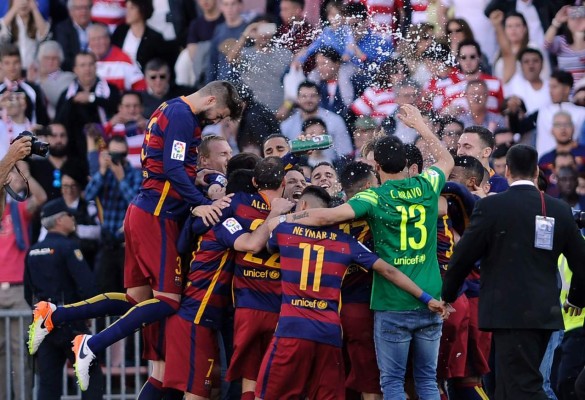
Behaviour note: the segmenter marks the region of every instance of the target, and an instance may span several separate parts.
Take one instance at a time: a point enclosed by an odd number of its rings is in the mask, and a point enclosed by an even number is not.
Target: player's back
[[[236,252],[235,257],[234,288],[235,306],[239,308],[248,308],[270,312],[278,313],[280,309],[281,288],[280,283],[280,266],[278,254],[271,254],[264,250],[255,254],[248,252]],[[232,199],[231,208],[235,218],[245,230],[251,232],[258,228],[266,219],[270,212],[269,201],[259,193],[237,193]]]
[[[342,283],[341,291],[343,304],[351,304],[355,303],[366,304],[370,303],[373,276],[373,271],[365,271],[358,265],[352,264],[348,269]],[[373,251],[374,247],[372,234],[367,221],[361,219],[345,223],[340,224],[339,229],[353,237],[369,249]]]
[[[300,338],[341,347],[341,330],[339,317],[341,286],[343,279],[350,264],[357,262],[369,268],[378,258],[353,238],[337,228],[323,227],[312,227],[286,223],[282,223],[273,230],[268,246],[280,249],[282,280],[282,303],[279,321],[275,336]]]

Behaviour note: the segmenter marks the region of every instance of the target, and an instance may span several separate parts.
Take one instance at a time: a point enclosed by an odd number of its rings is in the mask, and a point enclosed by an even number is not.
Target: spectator
[[[5,140],[11,141],[23,131],[30,131],[33,126],[31,122],[26,116],[26,94],[18,87],[18,91],[5,92],[0,95],[0,106],[2,109],[2,123],[0,123],[0,129],[4,128],[6,135]]]
[[[52,121],[56,114],[56,107],[61,94],[75,78],[74,73],[62,71],[61,66],[64,60],[64,55],[63,50],[57,41],[43,41],[38,48],[37,58],[37,62],[33,63],[27,72],[28,79],[39,85],[47,100],[47,114]]]
[[[23,202],[17,202],[7,197],[8,202],[1,219],[0,232],[0,262],[3,267],[0,271],[0,309],[25,312],[31,312],[24,298],[23,280],[26,254],[31,242],[28,234],[31,218],[46,200],[46,195],[38,183],[34,179],[28,178],[31,196]],[[21,356],[21,347],[25,339],[18,319],[1,319],[0,328],[11,333],[7,336],[3,334],[0,345],[0,373],[12,379],[12,387],[15,395],[21,395],[26,398],[32,398],[31,389],[33,385],[31,364],[27,358]],[[15,171],[11,171],[9,177],[12,189],[19,194],[25,190],[25,183]],[[25,163],[20,162],[19,167],[25,176],[29,173]],[[5,397],[3,392],[2,399],[10,400],[11,396]],[[10,353],[10,364],[7,360]]]
[[[96,57],[93,53],[81,52],[75,58],[74,72],[77,77],[61,95],[57,107],[57,114],[55,120],[63,124],[66,128],[69,136],[68,145],[68,154],[77,155],[84,157],[87,151],[86,139],[83,135],[85,124],[92,123],[105,124],[110,117],[116,112],[120,97],[118,88],[97,77]]]
[[[446,88],[451,86],[460,81],[458,70],[455,66],[455,57],[451,54],[447,45],[440,43],[436,43],[422,54],[422,58],[426,65],[431,75],[431,77],[424,87],[425,95],[424,101],[430,103],[430,107],[437,112],[441,110],[445,102],[445,92]]]
[[[518,53],[518,58],[520,65],[520,74],[515,74],[509,82],[504,87],[504,94],[507,98],[516,97],[522,100],[525,105],[527,114],[531,114],[538,111],[543,106],[550,104],[549,79],[541,79],[543,68],[543,56],[540,51],[532,48],[527,48]],[[509,98],[507,105],[511,105]],[[519,104],[518,100],[515,100],[515,104]]]
[[[380,131],[378,125],[372,117],[363,116],[356,119],[353,126],[354,128],[352,133],[354,148],[358,150],[362,148],[365,144],[374,138]],[[354,154],[357,158],[359,152],[360,151],[355,151]]]
[[[47,158],[35,158],[28,160],[31,175],[41,186],[45,192],[49,201],[62,196],[61,187],[62,169],[69,157],[67,153],[68,138],[68,134],[64,125],[57,123],[49,125],[45,130],[40,131],[37,135],[46,134],[42,139],[47,141],[49,145],[49,152]],[[35,216],[32,223],[32,237],[35,242],[38,238],[41,226],[39,216]]]
[[[413,81],[407,80],[394,87],[396,94],[395,102],[388,110],[392,109],[392,113],[387,118],[382,121],[381,126],[387,134],[396,135],[404,144],[412,144],[417,139],[418,135],[416,131],[404,124],[401,120],[396,117],[400,106],[406,104],[418,104],[418,101],[421,97],[421,88]]]
[[[46,203],[41,212],[43,224],[48,233],[45,239],[31,247],[26,256],[24,276],[26,302],[32,307],[35,301],[57,299],[64,302],[77,302],[97,294],[94,276],[75,240],[69,237],[76,230],[76,222],[72,212],[61,198]],[[85,321],[77,321],[59,326],[40,347],[35,360],[37,364],[39,379],[37,393],[38,399],[54,399],[61,398],[63,391],[63,373],[66,360],[74,362],[73,354],[70,350],[70,343],[77,333],[90,333]],[[95,363],[90,373],[94,379],[87,392],[81,397],[85,400],[98,400],[103,398],[103,386],[101,382],[101,369],[99,363]]]
[[[100,249],[97,256],[96,269],[96,278],[100,292],[119,292],[123,290],[123,271],[125,250],[124,245],[124,236],[122,227],[127,207],[137,193],[142,179],[140,171],[130,165],[125,156],[128,152],[128,146],[124,137],[120,136],[114,136],[109,141],[107,150],[99,152],[99,169],[92,177],[85,190],[86,199],[101,204],[103,216],[101,231]]]
[[[282,23],[278,28],[275,38],[276,42],[290,51],[295,55],[302,49],[310,45],[314,37],[314,30],[310,23],[306,20],[304,11],[305,7],[305,0],[280,0],[280,18]]]
[[[186,44],[187,33],[190,21],[194,20],[198,13],[195,1],[191,0],[152,0],[154,12],[147,22],[152,29],[156,30],[162,34],[167,46],[174,49],[179,48],[184,48]],[[169,62],[174,64],[174,60],[168,60]]]
[[[343,118],[333,113],[326,110],[319,106],[319,88],[314,82],[305,81],[298,87],[298,97],[297,101],[299,109],[287,119],[281,123],[281,130],[283,134],[292,140],[297,138],[302,130],[303,122],[308,119],[314,117],[319,117],[324,121],[327,127],[327,131],[333,138],[334,145],[331,149],[334,154],[333,159],[352,154],[353,148],[349,134]]]
[[[542,46],[538,47],[530,38],[527,22],[523,14],[514,11],[505,15],[501,10],[494,10],[490,15],[490,19],[496,31],[498,43],[500,47],[500,51],[494,64],[494,75],[500,79],[505,85],[509,83],[511,79],[520,75],[519,54],[529,48],[538,49],[542,49]],[[543,63],[544,68],[540,69],[544,78],[550,75],[550,66],[547,58]]]
[[[514,11],[522,14],[527,22],[528,31],[530,39],[537,49],[543,49],[544,45],[544,33],[549,27],[554,16],[558,10],[561,2],[557,1],[539,0],[528,1],[524,0],[515,0],[511,1],[503,0],[492,0],[485,10],[485,15],[489,17],[492,12],[497,9],[503,11],[504,15]]]
[[[515,143],[515,134],[508,128],[502,128],[494,130],[494,138],[495,146],[498,146],[502,144],[511,145]]]
[[[4,186],[9,180],[9,173],[13,168],[17,161],[21,160],[30,155],[31,151],[31,136],[25,136],[13,142],[3,154],[0,160],[0,223],[4,214],[6,196]]]
[[[104,126],[104,131],[106,138],[117,136],[125,136],[128,146],[127,160],[132,167],[139,169],[141,168],[141,152],[144,140],[146,126],[148,122],[143,116],[142,96],[136,92],[127,92],[122,95],[120,103],[118,107],[118,113],[113,116]]]
[[[154,58],[160,58],[175,62],[177,50],[176,54],[171,47],[166,44],[161,34],[146,25],[146,20],[150,18],[153,13],[152,0],[126,0],[126,9],[125,24],[119,25],[114,32],[111,39],[113,45],[119,48],[130,57],[131,61],[139,66],[143,71],[148,61]]]
[[[49,24],[41,14],[36,1],[10,0],[11,7],[7,13],[0,20],[0,42],[8,42],[17,45],[20,51],[23,69],[27,70],[34,61],[37,48],[40,42],[46,38],[49,32]]]
[[[462,122],[456,119],[452,118],[446,118],[443,123],[443,127],[440,134],[441,141],[444,143],[452,155],[457,155],[457,145],[460,138],[463,132],[464,126]]]
[[[205,78],[207,83],[216,80],[224,79],[233,80],[235,77],[233,73],[226,57],[229,51],[236,41],[243,33],[247,25],[241,15],[242,9],[242,0],[220,0],[220,8],[225,21],[217,26],[212,37],[210,46],[209,61]]]
[[[0,86],[0,94],[9,91],[21,91],[25,93],[26,97],[26,116],[32,124],[48,125],[49,120],[46,108],[46,104],[41,90],[36,84],[26,81],[22,74],[22,63],[19,48],[11,44],[7,44],[0,47],[0,63],[1,69],[4,75],[4,79]]]
[[[452,18],[447,21],[446,26],[446,37],[453,57],[457,58],[460,43],[467,41],[475,41],[474,34],[465,19],[459,18]],[[491,72],[490,64],[485,54],[481,52],[480,61],[480,68],[487,73]]]
[[[181,54],[175,65],[175,71],[177,75],[177,83],[198,88],[204,84],[205,80],[205,74],[209,59],[210,45],[215,28],[225,20],[219,8],[219,0],[198,0],[197,3],[203,13],[190,22],[187,39],[187,48]],[[193,74],[193,80],[183,78],[179,70],[184,63],[186,65],[187,75]],[[182,58],[186,50],[190,58]]]
[[[544,40],[545,48],[552,55],[557,56],[558,65],[559,69],[564,70],[572,74],[574,83],[578,81],[585,76],[585,71],[582,60],[585,55],[585,42],[582,36],[585,15],[582,15],[582,10],[577,6],[573,7],[566,5],[561,8],[554,17],[550,26],[546,31]],[[561,26],[563,30],[559,32]]]
[[[103,24],[108,27],[109,31],[113,32],[117,26],[124,24],[126,12],[125,0],[92,0],[93,5],[91,11],[91,22]]]
[[[554,138],[551,133],[554,115],[561,110],[568,112],[571,116],[574,128],[576,132],[580,132],[585,120],[585,108],[575,105],[569,101],[572,85],[573,87],[573,77],[568,71],[557,70],[552,73],[549,84],[550,95],[552,103],[541,107],[538,111],[536,122],[537,133],[536,138],[536,148],[540,155],[551,150],[554,146]]]
[[[283,102],[284,92],[282,78],[292,60],[292,53],[287,49],[277,46],[273,39],[277,29],[272,17],[266,15],[255,18],[253,22],[248,25],[236,43],[227,54],[227,59],[238,72],[242,82],[254,92],[256,100],[275,113]],[[245,46],[251,41],[252,46]]]
[[[458,58],[460,71],[459,80],[453,85],[445,89],[445,102],[443,109],[443,114],[459,114],[466,110],[468,105],[465,96],[465,89],[468,82],[479,79],[486,82],[488,89],[488,93],[487,108],[492,112],[499,113],[503,100],[503,92],[502,85],[499,79],[483,72],[480,69],[480,58],[481,51],[478,43],[474,41],[463,41],[460,45],[458,51]]]
[[[88,47],[87,28],[91,22],[91,12],[93,0],[68,0],[68,7],[69,17],[54,27],[54,39],[59,42],[65,54],[62,68],[67,71],[72,71],[75,57],[81,51],[87,51]]]
[[[147,87],[145,91],[141,92],[143,107],[143,116],[148,119],[159,105],[165,101],[175,97],[188,94],[192,91],[190,89],[182,86],[178,86],[173,83],[171,77],[171,71],[167,62],[161,59],[154,59],[149,61],[145,67],[145,75]]]
[[[323,162],[329,163],[329,164],[333,163],[337,164],[338,160],[335,155],[335,153],[331,148],[326,150],[317,150],[312,152],[307,156],[302,158],[302,160],[306,160],[307,165],[310,167],[315,167]],[[328,134],[326,125],[324,121],[317,117],[307,119],[303,122],[301,135],[310,137]]]
[[[557,154],[568,152],[574,156],[576,163],[576,167],[581,174],[585,174],[585,145],[577,143],[575,139],[575,128],[572,121],[571,116],[567,111],[559,111],[553,116],[552,134],[556,144],[555,148],[541,156],[539,160],[539,167],[545,174],[548,178],[552,174],[555,161]]]
[[[89,46],[90,51],[95,54],[97,61],[97,75],[101,78],[117,87],[119,91],[130,90],[144,90],[146,87],[144,77],[138,66],[131,60],[129,56],[118,47],[111,44],[110,35],[106,25],[98,23],[94,23],[87,29]]]
[[[465,96],[468,104],[468,111],[462,114],[460,118],[466,128],[467,126],[478,125],[485,127],[493,132],[498,128],[503,128],[507,126],[507,123],[504,117],[500,114],[489,111],[487,107],[488,93],[488,87],[485,81],[481,80],[477,80],[468,82],[465,92]]]

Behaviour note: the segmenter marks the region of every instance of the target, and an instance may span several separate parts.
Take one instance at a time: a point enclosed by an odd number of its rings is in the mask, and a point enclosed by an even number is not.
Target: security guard
[[[31,246],[26,258],[24,284],[26,302],[31,306],[39,301],[48,301],[58,304],[70,304],[95,296],[97,292],[93,275],[79,248],[77,240],[69,237],[76,229],[73,210],[69,209],[61,197],[45,204],[41,212],[41,222],[48,232],[46,239]],[[61,325],[52,330],[40,346],[36,354],[40,382],[37,400],[57,400],[61,399],[63,378],[62,373],[66,359],[75,362],[71,347],[71,342],[77,334],[89,333],[84,321],[80,321]],[[103,381],[99,364],[95,362],[90,372],[91,376],[89,389],[81,395],[83,400],[103,399]]]

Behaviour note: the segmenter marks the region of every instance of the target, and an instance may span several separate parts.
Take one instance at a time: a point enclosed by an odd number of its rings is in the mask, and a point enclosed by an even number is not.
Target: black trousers
[[[494,330],[493,337],[495,348],[496,391],[495,400],[549,400],[543,389],[543,379],[540,373],[539,368],[546,350],[552,331],[548,330],[528,329],[524,330]]]
[[[69,325],[57,328],[50,333],[41,344],[36,355],[36,366],[39,377],[39,386],[37,390],[38,400],[60,400],[63,392],[63,368],[67,359],[74,363],[74,355],[71,349],[72,345],[71,342],[77,334],[90,333],[81,327],[81,322],[78,327]],[[82,400],[102,400],[103,396],[103,377],[98,359],[96,359],[90,369],[90,383],[87,391],[82,392]]]
[[[557,393],[560,400],[576,400],[577,396],[575,392],[575,381],[585,365],[585,328],[579,327],[565,332],[561,347],[562,354],[558,368],[557,379]]]

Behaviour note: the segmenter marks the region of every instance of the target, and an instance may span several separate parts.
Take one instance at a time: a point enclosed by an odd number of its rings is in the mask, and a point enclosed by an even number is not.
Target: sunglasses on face
[[[167,76],[166,74],[158,74],[156,75],[149,75],[149,79],[154,80],[159,79],[164,80],[168,77]]]
[[[463,55],[459,57],[462,60],[474,60],[478,58],[478,56],[476,55]]]

